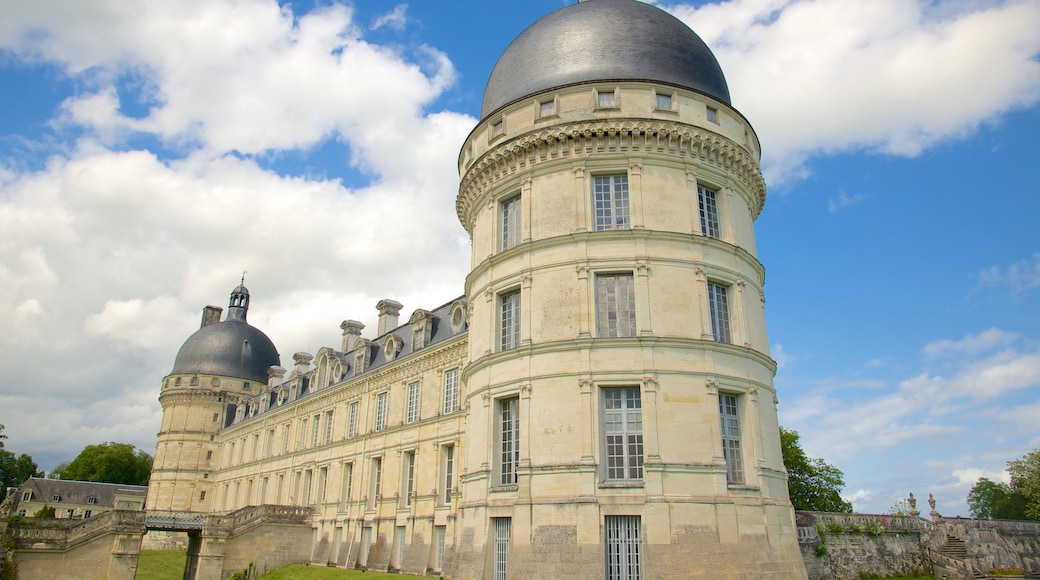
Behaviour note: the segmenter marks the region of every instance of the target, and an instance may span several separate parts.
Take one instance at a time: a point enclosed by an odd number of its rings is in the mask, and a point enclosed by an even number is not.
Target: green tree
[[[43,472],[39,470],[37,465],[29,455],[23,453],[17,455],[13,452],[4,448],[3,440],[8,437],[3,434],[4,426],[0,423],[0,498],[8,487],[16,487],[31,477],[43,477]]]
[[[788,472],[788,484],[790,498],[795,510],[852,513],[852,504],[841,498],[840,493],[844,486],[844,475],[839,469],[829,464],[821,458],[809,458],[799,444],[799,434],[794,430],[789,430],[781,427],[780,431],[783,459]]]
[[[54,469],[57,479],[141,485],[148,485],[152,462],[152,457],[142,450],[135,450],[134,445],[112,442],[105,442],[97,445],[89,445],[83,449],[77,457],[59,470]]]
[[[1010,483],[994,482],[984,477],[979,479],[969,492],[967,502],[971,513],[974,517],[1011,520],[1040,520],[1040,450],[1034,450],[1018,460],[1012,460],[1007,463],[1007,469],[1010,475]]]
[[[34,513],[33,518],[55,518],[55,508],[51,506],[45,505],[41,509]]]

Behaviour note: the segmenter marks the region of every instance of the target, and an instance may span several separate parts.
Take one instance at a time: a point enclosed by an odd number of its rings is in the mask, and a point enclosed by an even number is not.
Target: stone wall
[[[10,526],[7,531],[17,544],[14,556],[21,578],[58,578],[72,580],[92,580],[98,578],[113,580],[134,580],[144,527],[144,511],[113,510],[86,520],[46,520]]]

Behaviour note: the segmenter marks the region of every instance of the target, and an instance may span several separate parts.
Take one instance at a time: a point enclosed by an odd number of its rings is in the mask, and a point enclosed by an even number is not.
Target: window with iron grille
[[[605,516],[604,525],[605,536],[606,580],[640,580],[642,576],[642,567],[640,534],[641,522],[639,516]]]
[[[409,384],[408,385],[408,389],[406,413],[406,423],[411,423],[417,421],[419,417],[420,393],[420,382],[414,382]]]
[[[745,483],[741,446],[740,426],[738,408],[738,399],[736,395],[728,394],[719,394],[719,400],[723,451],[727,466],[727,483]]]
[[[458,410],[458,369],[451,369],[445,372],[443,413],[448,414]]]
[[[385,428],[386,424],[387,402],[388,394],[384,392],[377,395],[377,406],[374,430],[379,431]]]
[[[520,319],[521,295],[519,290],[515,290],[501,295],[500,300],[500,321],[499,346],[500,350],[507,350],[515,348],[519,346],[520,338]]]
[[[643,440],[640,391],[638,387],[602,388],[602,404],[604,441],[605,475],[607,480],[643,480]]]
[[[517,466],[519,459],[519,419],[518,415],[519,397],[498,400],[498,428],[497,432],[498,440],[497,458],[498,468],[498,479],[497,484],[501,486],[517,485]]]
[[[494,580],[506,580],[508,557],[510,549],[511,539],[511,518],[492,518],[494,539]]]
[[[630,229],[628,177],[626,173],[617,175],[593,176],[593,198],[594,202],[595,230]]]
[[[602,337],[630,337],[635,336],[635,303],[633,274],[596,275],[596,300],[597,336]]]
[[[708,292],[709,312],[711,321],[712,335],[715,341],[727,343],[731,340],[729,313],[728,306],[727,289],[725,286],[712,282],[708,282]]]
[[[717,195],[717,191],[698,185],[698,201],[702,234],[708,237],[715,238],[720,238],[720,231],[718,210]]]
[[[521,239],[521,197],[518,195],[500,203],[500,238],[499,251],[507,250],[519,244]]]

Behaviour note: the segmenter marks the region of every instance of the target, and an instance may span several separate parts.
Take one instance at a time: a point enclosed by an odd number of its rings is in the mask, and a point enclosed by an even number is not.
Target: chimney
[[[305,373],[309,370],[310,364],[314,357],[310,354],[305,352],[298,352],[293,355],[293,359],[295,366],[295,371],[299,376]]]
[[[268,386],[273,388],[277,386],[286,373],[286,369],[277,365],[273,365],[267,370],[268,378]]]
[[[345,353],[350,351],[353,347],[356,341],[361,337],[361,333],[364,328],[364,324],[358,321],[352,320],[346,320],[341,323],[340,327],[343,331],[341,352]]]
[[[221,307],[209,305],[205,307],[204,306],[200,328],[212,324],[220,322],[220,318],[223,310]]]
[[[376,306],[379,313],[377,336],[381,336],[398,326],[398,318],[400,311],[403,307],[402,303],[389,299],[383,299],[378,302]]]

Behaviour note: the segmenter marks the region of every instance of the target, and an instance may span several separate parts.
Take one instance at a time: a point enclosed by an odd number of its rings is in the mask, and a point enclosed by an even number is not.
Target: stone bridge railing
[[[53,549],[67,549],[87,541],[101,534],[111,532],[136,533],[143,534],[145,530],[145,511],[111,510],[83,520],[47,519],[34,519],[23,520],[16,524],[10,525],[7,532],[12,538],[19,549],[34,547]]]
[[[261,506],[248,506],[224,515],[215,515],[207,516],[205,526],[207,532],[221,532],[229,534],[233,534],[245,528],[261,523],[308,524],[313,514],[313,509],[309,507],[274,505],[263,505]]]

